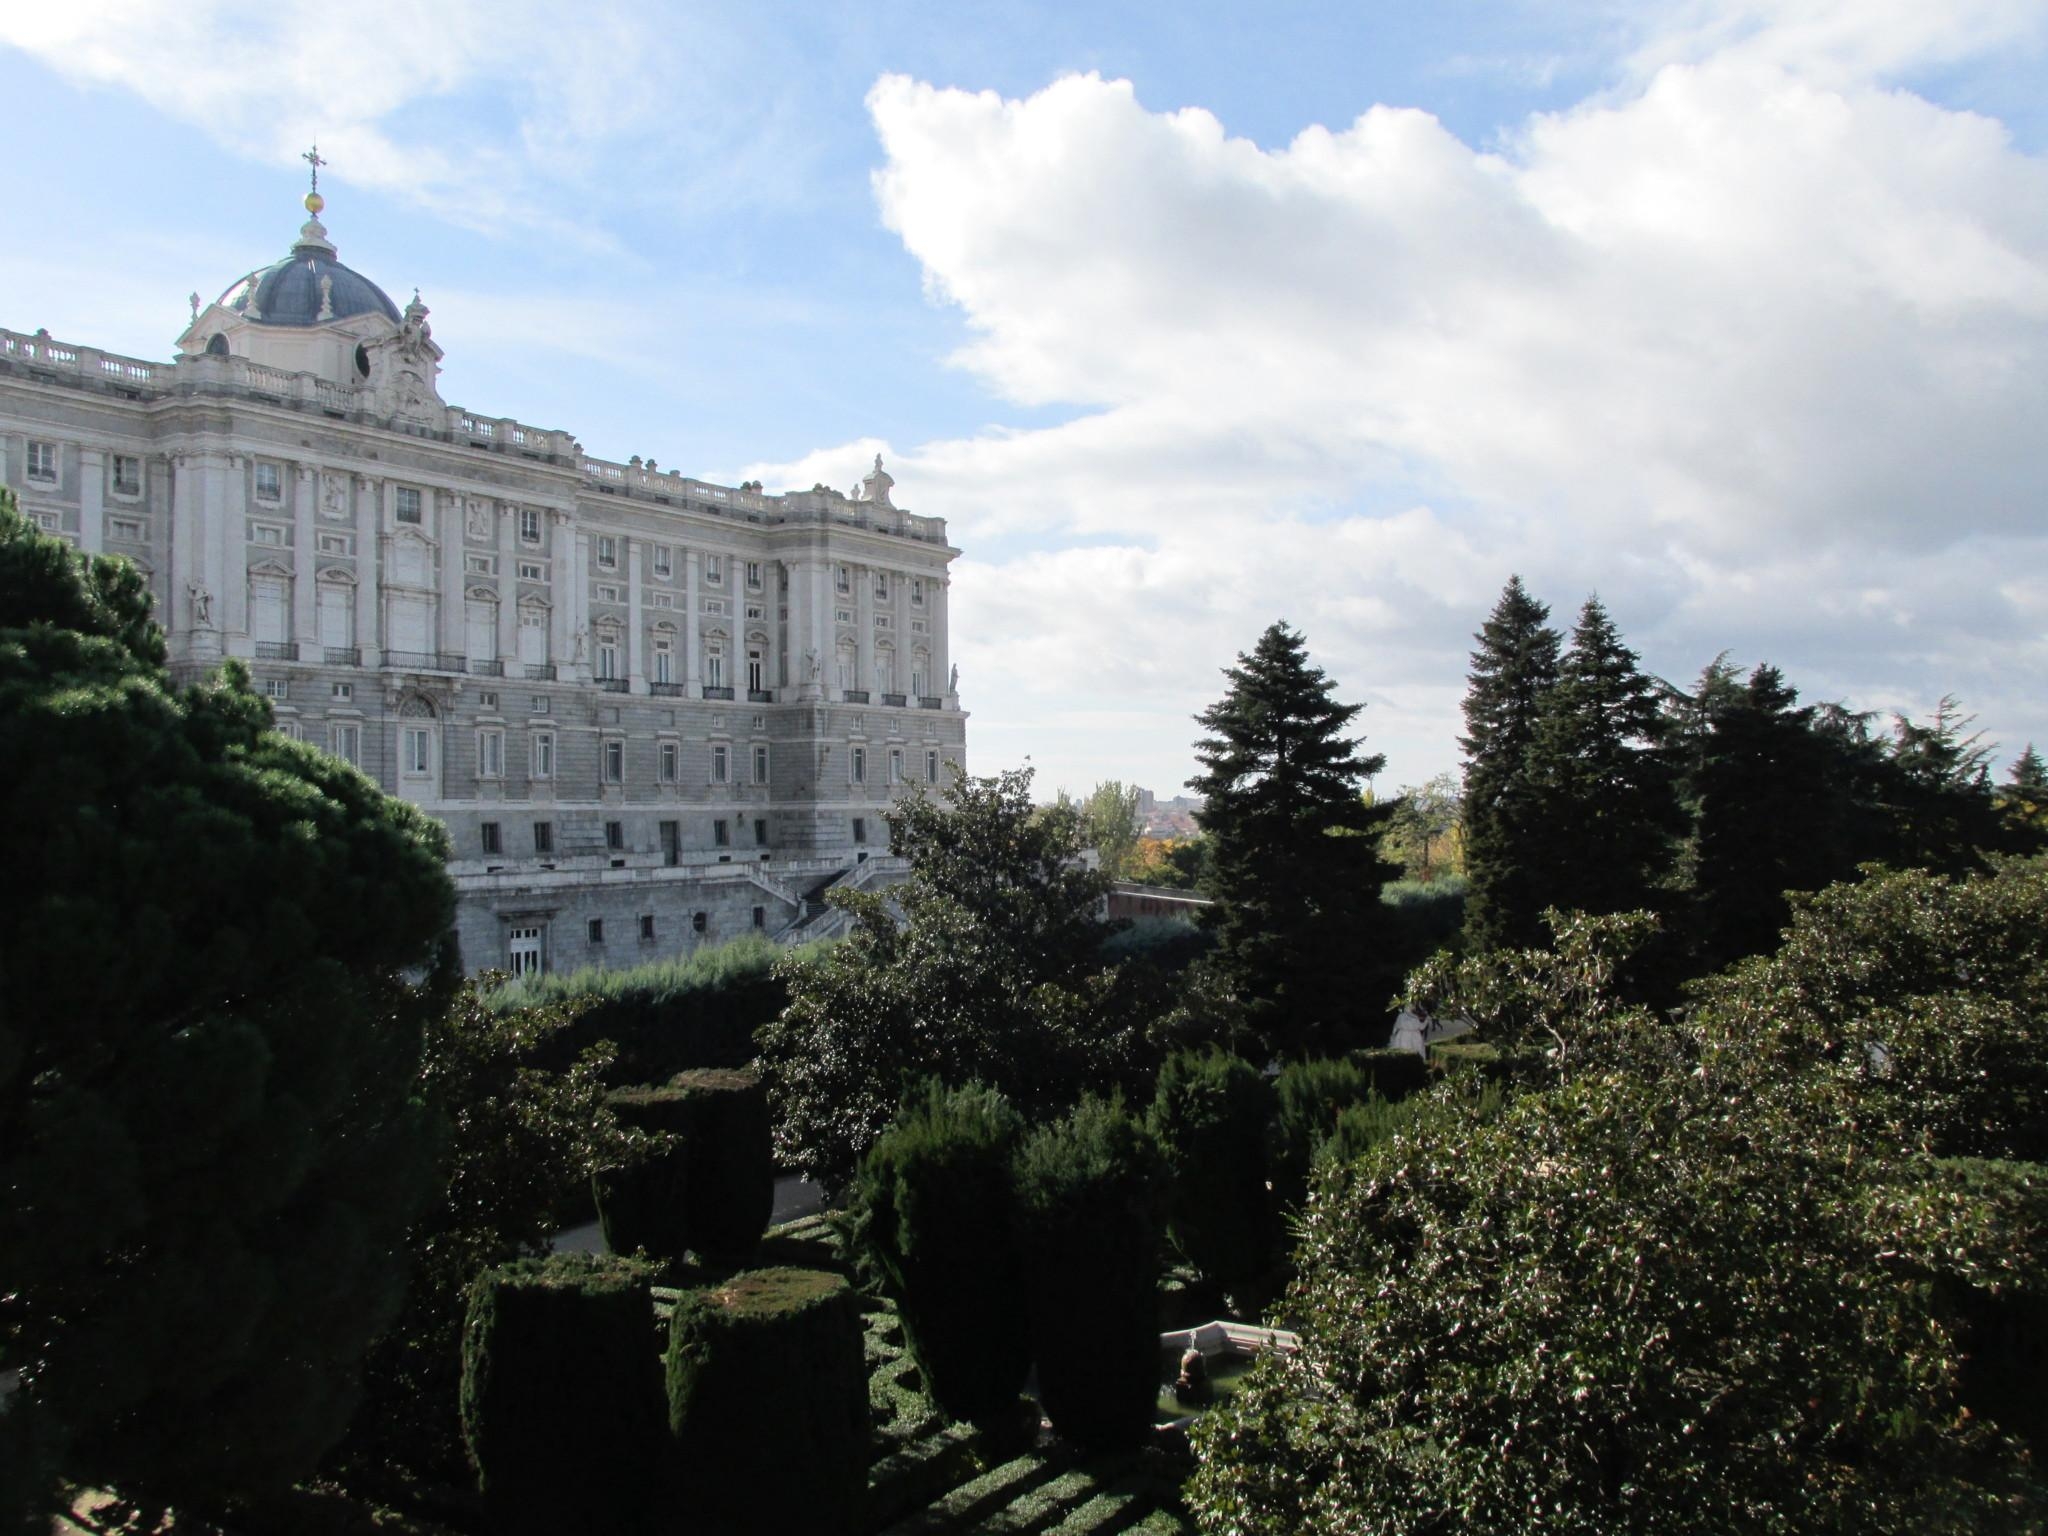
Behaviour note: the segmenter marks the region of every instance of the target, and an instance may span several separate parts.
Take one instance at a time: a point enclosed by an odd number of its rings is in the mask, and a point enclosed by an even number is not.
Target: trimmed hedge
[[[690,1245],[701,1253],[717,1255],[745,1254],[759,1242],[773,1209],[774,1181],[769,1108],[764,1083],[753,1073],[719,1069],[701,1069],[676,1075],[668,1090],[678,1095],[676,1129],[684,1141],[689,1170],[686,1204]]]
[[[648,1265],[608,1256],[558,1255],[491,1268],[473,1283],[464,1329],[461,1410],[465,1442],[495,1529],[510,1533],[644,1529],[660,1524],[664,1502],[661,1385],[653,1337]]]
[[[1182,1052],[1169,1057],[1162,1067],[1147,1121],[1170,1169],[1169,1228],[1176,1249],[1205,1276],[1229,1289],[1244,1288],[1267,1274],[1273,1265],[1278,1228],[1267,1185],[1266,1130],[1272,1096],[1257,1069],[1242,1059],[1214,1050],[1207,1053]]]
[[[907,1342],[935,1402],[954,1418],[994,1422],[1013,1412],[1031,1363],[1027,1288],[1014,1225],[1015,1191],[1013,1160],[1023,1125],[1001,1093],[978,1086],[949,1090],[933,1078],[911,1094],[863,1161],[853,1189],[855,1241],[897,1304]]]
[[[619,1048],[605,1078],[612,1086],[665,1082],[679,1072],[703,1068],[739,1068],[755,1056],[754,1031],[781,1013],[788,1003],[787,984],[775,974],[776,963],[790,954],[766,938],[749,935],[678,958],[617,970],[590,968],[522,979],[491,994],[491,1006],[502,1010],[542,1003],[582,1004],[573,1023],[542,1038],[531,1057],[532,1065],[563,1071],[590,1046],[607,1039]]]
[[[606,1243],[616,1254],[641,1250],[663,1263],[680,1262],[695,1240],[689,1205],[694,1180],[687,1131],[689,1112],[688,1095],[672,1088],[638,1088],[614,1090],[605,1101],[621,1124],[642,1133],[647,1138],[628,1162],[598,1170],[592,1177],[592,1189]]]
[[[1150,1135],[1125,1112],[1121,1100],[1085,1100],[1066,1121],[1043,1128],[1025,1143],[1017,1159],[1018,1219],[1031,1286],[1031,1312],[1041,1403],[1060,1434],[1088,1449],[1113,1450],[1141,1445],[1150,1435],[1159,1386],[1158,1281],[1165,1223],[1166,1167]]]
[[[717,1287],[683,1294],[673,1313],[666,1362],[669,1426],[675,1443],[680,1507],[713,1531],[849,1532],[856,1524],[866,1487],[870,1418],[862,1323],[855,1294],[841,1277],[820,1271],[780,1268],[743,1273]]]
[[[1305,1200],[1312,1165],[1321,1146],[1334,1133],[1340,1111],[1364,1101],[1373,1090],[1373,1077],[1359,1057],[1294,1061],[1283,1067],[1274,1083],[1275,1115],[1271,1145],[1271,1173],[1275,1202],[1282,1213],[1298,1210]],[[1420,1066],[1420,1058],[1405,1052]]]
[[[1423,1055],[1410,1050],[1388,1047],[1354,1052],[1350,1058],[1366,1074],[1371,1090],[1390,1103],[1400,1103],[1429,1085],[1429,1062]]]

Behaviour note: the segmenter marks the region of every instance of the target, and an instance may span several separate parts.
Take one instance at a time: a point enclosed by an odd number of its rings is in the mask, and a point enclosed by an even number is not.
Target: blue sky
[[[2007,754],[2048,733],[2048,112],[2042,65],[2048,6],[2016,0],[1692,0],[1666,5],[864,6],[249,5],[201,0],[0,14],[0,74],[14,151],[0,162],[15,238],[0,256],[0,324],[153,357],[166,354],[186,306],[282,252],[297,224],[305,142],[320,138],[330,231],[350,265],[432,306],[450,401],[573,432],[597,456],[644,455],[707,478],[850,484],[874,450],[887,453],[903,504],[948,518],[957,545],[955,639],[978,768],[1034,759],[1046,790],[1120,776],[1172,793],[1220,668],[1276,616],[1301,626],[1399,784],[1452,767],[1468,637],[1513,569],[1567,618],[1596,588],[1653,670],[1683,680],[1720,652],[1779,664],[1808,695],[1921,713],[1955,691]]]

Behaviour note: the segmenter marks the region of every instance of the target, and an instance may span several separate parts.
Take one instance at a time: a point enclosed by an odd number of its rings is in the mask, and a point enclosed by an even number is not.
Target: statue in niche
[[[957,663],[953,663],[950,669],[948,691],[957,695],[959,670]]]
[[[588,633],[586,628],[580,627],[574,633],[572,659],[574,664],[579,665],[584,664],[587,658],[587,645]]]
[[[211,609],[212,595],[202,584],[190,583],[187,589],[193,627],[197,629],[212,629]]]
[[[323,509],[328,516],[339,518],[346,514],[346,484],[342,477],[330,474],[324,477],[323,490]]]
[[[477,540],[488,540],[492,532],[489,501],[473,498],[467,502],[467,530],[469,538]]]
[[[813,685],[818,684],[820,679],[820,662],[817,650],[813,648],[806,651],[804,661],[806,676],[808,682]]]

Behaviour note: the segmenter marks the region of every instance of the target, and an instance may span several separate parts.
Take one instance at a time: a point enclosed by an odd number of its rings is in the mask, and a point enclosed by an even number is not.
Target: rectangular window
[[[542,949],[542,929],[538,926],[510,928],[508,935],[509,970],[514,978],[540,974],[541,969]]]
[[[146,535],[145,525],[141,521],[132,519],[111,519],[110,524],[110,534],[113,538],[130,542],[144,542]]]
[[[617,585],[599,584],[594,588],[594,600],[598,602],[615,604],[621,601],[620,589]]]
[[[396,519],[400,522],[418,524],[422,523],[422,496],[420,490],[410,487],[397,487],[395,495]]]
[[[668,578],[672,573],[672,551],[669,546],[656,544],[652,549],[652,570],[657,577]]]
[[[854,817],[851,822],[852,841],[856,844],[866,844],[866,823],[864,818]]]
[[[305,736],[302,724],[295,720],[278,721],[273,728],[281,735],[295,741],[303,741]]]
[[[749,620],[765,620],[765,609],[762,604],[746,604],[744,609],[745,617]]]
[[[534,850],[537,855],[551,855],[554,850],[553,827],[551,821],[536,821],[533,825],[533,836]]]
[[[722,556],[715,554],[707,554],[704,559],[704,570],[706,582],[713,584],[722,584]]]
[[[851,577],[849,568],[843,565],[839,565],[835,567],[834,577],[835,589],[838,593],[847,594],[851,593]]]
[[[673,654],[673,643],[666,638],[654,641],[653,656],[653,681],[662,684],[669,684],[674,681]]]
[[[756,846],[764,847],[768,845],[768,821],[764,818],[756,818],[753,823],[754,839]]]
[[[504,733],[501,729],[491,728],[480,730],[477,735],[477,777],[487,779],[497,779],[503,777],[504,765]]]
[[[607,740],[603,746],[604,779],[607,784],[623,784],[624,744],[623,740]]]
[[[250,526],[250,537],[256,544],[280,547],[285,544],[285,531],[281,526],[273,524],[257,523]]]
[[[479,691],[479,708],[495,711],[499,706],[499,695],[493,691]]]
[[[903,783],[903,754],[901,750],[892,748],[889,752],[889,782],[893,785]]]
[[[754,784],[767,784],[769,780],[769,747],[765,744],[755,744],[752,751],[753,779]]]
[[[926,751],[926,774],[928,783],[936,784],[939,779],[939,772],[940,754],[934,748]]]
[[[588,919],[587,929],[589,942],[594,945],[600,945],[604,943],[603,919],[599,918]]]
[[[911,601],[914,606],[921,606],[924,602],[924,580],[919,577],[912,577],[911,582]]]
[[[335,701],[351,701],[353,694],[353,684],[346,682],[336,682],[331,685],[331,698]]]
[[[713,827],[714,845],[721,848],[730,846],[730,828],[728,822],[721,818],[713,821]]]
[[[352,540],[348,534],[324,533],[318,536],[318,548],[320,553],[343,556],[349,556],[352,551]]]
[[[502,843],[500,822],[482,822],[479,826],[481,850],[485,855],[499,855],[502,851]]]
[[[755,906],[752,910],[752,919],[753,927],[757,929],[765,929],[766,908],[762,906]]]
[[[704,660],[705,678],[706,686],[714,688],[724,688],[724,653],[722,647],[714,644],[707,648]]]
[[[729,746],[723,743],[717,743],[711,747],[711,783],[716,784],[724,784],[729,782]]]
[[[606,848],[610,851],[623,851],[625,846],[622,821],[610,820],[605,823]]]
[[[141,492],[141,462],[139,458],[123,455],[114,455],[112,462],[112,485],[115,492],[124,495],[135,495]]]
[[[540,509],[528,507],[519,510],[519,531],[522,542],[537,545],[541,542],[542,521]]]
[[[677,742],[661,742],[659,752],[659,776],[662,783],[676,783],[679,779],[680,748]]]
[[[679,835],[680,823],[674,820],[662,820],[658,826],[660,842],[665,864],[670,867],[678,866],[680,857],[680,839]]]
[[[850,766],[850,781],[857,785],[865,783],[865,769],[866,759],[864,746],[856,745],[850,748],[849,758]]]
[[[597,540],[597,561],[600,566],[609,569],[615,569],[618,561],[617,538],[607,535],[600,535]]]
[[[656,922],[654,914],[641,914],[639,921],[639,931],[640,939],[644,942],[653,942],[656,938]]]
[[[879,601],[887,601],[889,594],[889,585],[887,572],[877,571],[874,578],[874,596]]]
[[[27,444],[26,476],[30,481],[53,484],[58,480],[58,453],[55,443],[31,440]]]
[[[765,688],[765,659],[763,651],[758,648],[750,648],[747,652],[747,685],[750,691],[759,692]]]
[[[495,557],[484,554],[468,554],[466,558],[466,567],[469,573],[488,576],[495,573]]]
[[[402,771],[412,775],[425,775],[432,771],[431,731],[423,727],[406,727],[403,732],[403,748]]]
[[[752,590],[760,590],[763,584],[761,563],[756,561],[748,561],[745,565],[745,579],[747,587]]]
[[[288,697],[289,689],[288,681],[283,679],[265,679],[263,686],[263,693],[266,698],[276,701],[282,701]]]
[[[529,701],[529,713],[536,715],[548,715],[551,711],[551,701],[546,695],[533,695]]]
[[[255,494],[259,500],[275,502],[282,499],[282,479],[280,466],[274,463],[259,460],[254,467]]]
[[[597,648],[597,678],[601,681],[615,680],[618,676],[619,652],[618,642],[615,636],[605,635],[600,637]]]
[[[350,763],[360,765],[361,751],[361,730],[358,725],[338,723],[329,726],[329,749],[332,754]]]
[[[555,734],[551,729],[533,732],[531,743],[531,758],[530,773],[532,778],[539,780],[551,780],[554,773],[555,751]]]
[[[540,581],[544,579],[543,568],[538,561],[520,561],[518,565],[518,576],[520,580],[533,581]]]

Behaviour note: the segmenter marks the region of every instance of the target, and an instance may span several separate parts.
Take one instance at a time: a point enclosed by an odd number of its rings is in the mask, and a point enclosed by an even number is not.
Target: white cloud
[[[1451,759],[1467,638],[1511,569],[1570,611],[1596,585],[1653,666],[1686,677],[1720,649],[1778,662],[1809,692],[1885,704],[1962,691],[1997,732],[2048,737],[2048,715],[2028,680],[2045,674],[2039,600],[2048,553],[2048,164],[2015,150],[2000,125],[1897,89],[1883,78],[2036,36],[2041,8],[1986,0],[1959,8],[1744,2],[1696,11],[1639,56],[1636,82],[1572,110],[1531,118],[1488,153],[1466,146],[1426,113],[1381,107],[1271,150],[1232,137],[1207,111],[1150,111],[1126,82],[1071,75],[1020,101],[883,77],[869,98],[885,161],[874,182],[881,214],[972,334],[954,361],[1019,406],[1077,406],[1076,420],[918,446],[893,461],[901,500],[948,513],[958,545],[960,646],[989,710],[1196,708],[1217,690],[1213,668],[1280,614],[1300,625],[1350,697],[1410,688],[1395,771],[1416,778]],[[841,480],[853,453],[841,447],[765,478]],[[1121,743],[1075,743],[1071,775],[1113,772]],[[1128,750],[1164,762],[1171,748],[1147,741]],[[1392,710],[1364,722],[1384,746]]]

